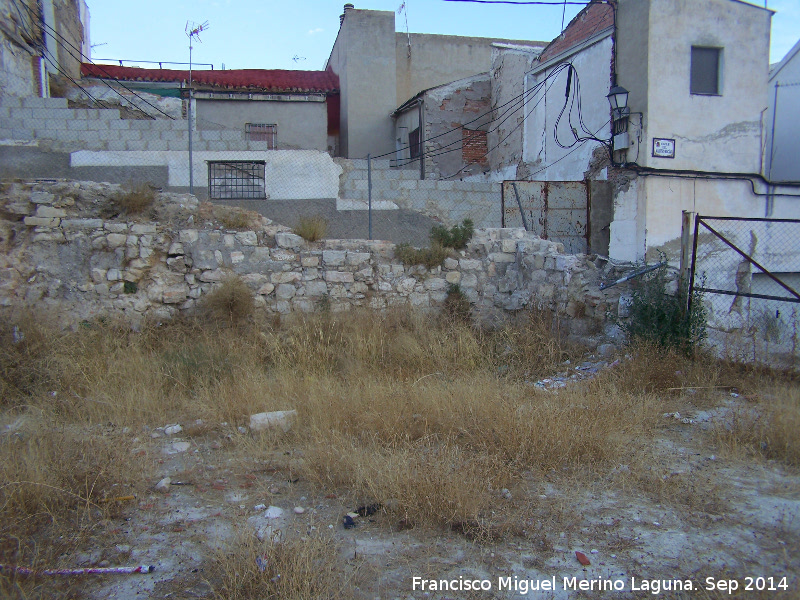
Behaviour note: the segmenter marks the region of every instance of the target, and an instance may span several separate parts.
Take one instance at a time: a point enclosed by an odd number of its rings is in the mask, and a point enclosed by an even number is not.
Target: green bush
[[[666,264],[655,270],[631,281],[632,294],[627,318],[621,319],[614,317],[613,320],[631,340],[648,341],[666,348],[674,348],[690,356],[706,337],[706,310],[702,302],[702,293],[694,291],[690,310],[687,312],[684,286],[679,285],[677,294],[666,293],[665,289],[668,281]]]
[[[456,225],[449,229],[442,225],[433,226],[430,236],[432,244],[438,244],[444,248],[464,249],[474,233],[474,223],[469,219],[465,219],[461,225]]]

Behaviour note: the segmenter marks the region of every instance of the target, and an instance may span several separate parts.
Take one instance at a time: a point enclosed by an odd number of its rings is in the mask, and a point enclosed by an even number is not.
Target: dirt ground
[[[338,548],[337,566],[348,582],[348,594],[356,598],[406,599],[461,598],[797,598],[800,557],[800,474],[771,460],[732,454],[718,455],[710,433],[719,422],[746,408],[748,400],[726,389],[713,394],[714,405],[693,406],[691,392],[672,399],[660,419],[646,482],[622,463],[589,480],[584,474],[552,471],[542,478],[529,473],[509,489],[495,490],[497,501],[485,517],[489,533],[497,522],[497,535],[476,535],[468,529],[419,527],[395,515],[391,506],[368,506],[344,489],[324,488],[296,476],[295,467],[303,458],[288,435],[272,435],[272,457],[254,461],[246,453],[252,432],[224,423],[184,422],[179,433],[165,434],[165,424],[136,431],[105,426],[95,434],[115,438],[154,465],[147,490],[132,500],[121,500],[114,514],[101,522],[85,545],[93,550],[61,559],[74,566],[153,565],[154,571],[144,574],[74,577],[70,595],[89,598],[213,598],[219,590],[219,566],[231,541],[242,535],[284,542],[321,534],[332,536]],[[559,394],[558,387],[538,385],[535,394]],[[349,529],[342,524],[346,514],[362,508]],[[499,530],[508,513],[517,515],[514,527]],[[164,491],[154,488],[166,476],[171,480]],[[13,435],[15,425],[6,423],[3,435]],[[589,564],[581,565],[579,551]]]

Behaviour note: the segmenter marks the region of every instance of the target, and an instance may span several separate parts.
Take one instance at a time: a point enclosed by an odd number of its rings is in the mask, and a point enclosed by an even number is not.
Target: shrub
[[[417,249],[406,243],[401,243],[396,246],[395,251],[395,257],[407,266],[419,265],[423,265],[429,269],[433,269],[437,266],[441,265],[445,258],[449,255],[449,251],[444,247],[435,243],[429,248]]]
[[[156,198],[156,191],[148,182],[141,182],[135,183],[131,182],[126,185],[121,192],[114,199],[114,206],[122,213],[128,215],[138,215],[143,213],[152,207]]]
[[[434,226],[431,231],[430,237],[433,244],[437,244],[446,248],[463,249],[470,240],[474,233],[474,225],[471,219],[465,219],[461,225],[455,225],[449,230],[445,227],[441,225]]]
[[[206,296],[203,302],[203,307],[212,319],[225,321],[231,324],[237,324],[252,316],[254,309],[254,297],[253,292],[245,282],[239,277],[234,275],[226,279]]]
[[[300,217],[296,225],[293,230],[294,233],[300,236],[307,241],[312,242],[322,239],[326,234],[328,226],[328,221],[321,216],[317,215],[309,217]]]
[[[466,296],[457,284],[450,284],[447,291],[447,295],[444,301],[444,312],[447,317],[455,321],[466,323],[470,321],[470,303]]]
[[[667,268],[665,263],[660,268],[631,281],[632,293],[629,309],[629,317],[625,319],[612,318],[615,322],[631,340],[650,342],[665,348],[674,348],[688,355],[703,341],[706,335],[706,310],[702,302],[702,293],[695,291],[692,298],[691,309],[687,312],[686,307],[686,293],[679,284],[676,295],[665,293],[667,282]]]

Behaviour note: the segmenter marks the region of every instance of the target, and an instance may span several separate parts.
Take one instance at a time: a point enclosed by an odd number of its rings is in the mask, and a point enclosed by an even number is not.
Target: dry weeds
[[[1,324],[0,383],[6,428],[0,435],[0,508],[2,561],[29,566],[55,560],[87,545],[94,527],[111,509],[101,499],[138,489],[152,479],[154,460],[119,431],[174,422],[212,424],[185,431],[188,436],[215,436],[219,422],[243,427],[254,412],[296,409],[299,423],[289,434],[233,437],[229,443],[232,456],[284,470],[357,504],[379,504],[394,524],[460,533],[481,543],[520,533],[532,512],[553,510],[549,501],[504,502],[502,489],[524,494],[532,487],[570,479],[570,485],[599,486],[691,509],[691,513],[716,515],[726,498],[694,461],[676,469],[672,450],[654,443],[666,426],[661,413],[679,408],[718,405],[734,386],[744,394],[761,389],[724,427],[705,435],[711,447],[740,449],[797,466],[800,395],[790,382],[753,374],[705,359],[692,360],[645,345],[628,350],[630,357],[591,380],[555,392],[533,388],[531,380],[570,368],[563,363],[580,355],[560,340],[558,318],[533,312],[522,321],[492,331],[407,311],[344,314],[330,313],[265,322],[238,308],[238,300],[253,305],[250,290],[219,303],[226,323],[247,318],[248,327],[217,327],[205,317],[147,324],[137,333],[113,322],[87,323],[76,331],[55,330],[42,315],[24,315]],[[336,571],[336,550],[325,537],[261,546],[246,534],[225,551],[211,582],[219,597],[339,597],[348,586]],[[17,582],[1,579],[9,595],[37,597],[31,586],[10,594]],[[534,538],[550,545],[548,532],[527,526]],[[267,556],[265,572],[257,569],[253,556]]]

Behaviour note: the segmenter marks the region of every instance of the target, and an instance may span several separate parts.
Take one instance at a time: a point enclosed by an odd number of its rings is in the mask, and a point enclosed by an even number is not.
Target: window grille
[[[209,199],[266,199],[265,182],[265,161],[208,161]]]
[[[691,60],[690,93],[702,95],[720,95],[720,68],[721,48],[699,47],[692,46],[691,51]]]
[[[264,141],[268,143],[268,149],[276,149],[277,128],[277,124],[268,124],[246,123],[245,133],[246,140],[251,141]]]

